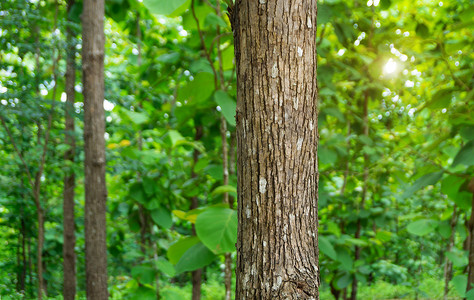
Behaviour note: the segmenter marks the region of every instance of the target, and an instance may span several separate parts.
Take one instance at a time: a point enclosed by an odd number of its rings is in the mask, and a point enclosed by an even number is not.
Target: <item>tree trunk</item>
[[[446,300],[448,299],[449,287],[449,283],[451,279],[452,273],[452,266],[453,268],[452,262],[447,258],[449,257],[445,256],[444,275],[445,281],[444,294],[443,299]],[[449,243],[448,243],[446,251],[449,252],[451,251],[454,245],[455,239],[455,227],[457,222],[456,205],[454,205],[453,210],[453,212],[450,224],[451,232],[449,239]]]
[[[198,269],[193,271],[192,271],[191,275],[192,279],[192,300],[201,300],[201,293],[202,277],[203,269]],[[198,161],[199,157],[199,150],[195,149],[193,153],[193,168],[191,172],[191,178],[196,178],[197,174],[194,171],[194,167]],[[203,134],[203,125],[195,125],[195,136],[194,141],[198,141],[202,138]],[[199,207],[198,198],[197,196],[193,196],[191,200],[190,210],[195,209]],[[196,235],[195,227],[193,223],[192,228],[193,235]]]
[[[83,26],[83,72],[84,116],[85,168],[85,228],[86,290],[87,298],[91,300],[102,300],[108,298],[107,283],[107,258],[106,235],[106,203],[107,193],[105,177],[105,167],[106,163],[105,152],[105,117],[103,104],[104,96],[104,0],[84,0],[84,7],[82,16]]]
[[[75,233],[74,202],[75,178],[75,174],[72,167],[67,170],[64,180],[64,184],[63,221],[64,228],[63,235],[64,242],[63,247],[63,261],[64,275],[63,294],[64,300],[74,300],[76,292],[76,272]],[[65,109],[65,141],[69,148],[65,155],[65,160],[70,162],[71,166],[74,165],[75,150],[74,123],[75,119],[74,114],[76,70],[75,54],[74,31],[69,25],[66,30],[67,38],[67,56],[65,89],[67,97]],[[68,13],[74,4],[75,0],[68,0],[67,6]]]
[[[238,213],[239,221],[238,230],[236,274],[237,278],[236,299],[319,299],[318,234],[317,202],[318,192],[317,131],[316,30],[317,2],[308,0],[293,1],[289,0],[259,1],[237,0],[233,9],[235,16],[231,16],[234,31],[237,72],[237,135]]]
[[[466,292],[472,289],[474,285],[474,178],[472,178],[468,186],[469,191],[472,193],[472,203],[471,214],[470,219],[468,225],[468,234],[469,242],[468,246],[469,250],[468,268],[468,279],[467,288]]]

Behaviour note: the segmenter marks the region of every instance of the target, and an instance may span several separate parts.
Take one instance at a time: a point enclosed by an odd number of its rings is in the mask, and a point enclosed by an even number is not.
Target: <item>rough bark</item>
[[[107,283],[107,259],[106,236],[106,202],[107,194],[105,176],[106,159],[105,154],[105,117],[103,104],[104,96],[104,0],[84,0],[84,5],[82,18],[83,26],[83,79],[84,113],[85,171],[85,228],[86,290],[87,298],[91,300],[102,300],[108,298]]]
[[[317,1],[303,0],[293,1],[289,0],[261,1],[238,0],[231,15],[234,32],[237,69],[237,135],[238,215],[239,219],[237,249],[236,282],[236,299],[319,299],[318,235],[317,202],[318,180],[317,146],[318,142],[317,126],[316,35]]]
[[[63,246],[63,265],[64,273],[63,296],[65,300],[74,300],[76,292],[76,264],[75,243],[76,242],[75,233],[74,202],[75,178],[75,174],[71,167],[64,177],[63,206],[63,228],[64,226],[63,237],[64,241]],[[66,74],[65,90],[67,97],[65,109],[65,141],[69,148],[65,155],[65,160],[70,162],[71,166],[74,164],[75,151],[74,122],[75,84],[76,78],[75,74],[76,70],[75,53],[76,55],[74,39],[75,35],[73,28],[68,26],[66,31],[67,41],[67,51]],[[74,4],[75,0],[68,0],[67,7],[68,12]]]

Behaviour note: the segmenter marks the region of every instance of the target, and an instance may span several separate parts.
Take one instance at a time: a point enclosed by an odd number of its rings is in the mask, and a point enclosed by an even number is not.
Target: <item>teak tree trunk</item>
[[[317,200],[318,194],[318,164],[317,160],[318,130],[317,126],[316,33],[317,2],[310,0],[275,0],[271,1],[237,0],[231,14],[234,33],[237,70],[237,110],[236,114],[237,132],[238,215],[239,219],[238,232],[236,277],[236,299],[319,299],[318,236]]]
[[[102,300],[108,298],[107,283],[107,259],[106,236],[106,202],[107,194],[105,176],[106,159],[105,154],[105,119],[103,103],[104,97],[104,0],[84,0],[84,5],[82,17],[83,27],[83,73],[84,117],[85,167],[85,239],[86,261],[86,291],[88,300]]]
[[[64,273],[63,296],[65,300],[74,300],[76,292],[76,272],[75,235],[74,200],[75,178],[75,174],[72,168],[70,168],[64,178],[63,223],[64,228],[63,235],[64,242],[63,247],[63,263]],[[67,99],[65,109],[65,141],[69,148],[64,158],[73,164],[75,153],[74,121],[75,83],[76,79],[75,44],[73,41],[75,36],[74,30],[68,25],[66,32],[68,45],[67,50],[66,79],[65,88]],[[74,4],[75,0],[68,0],[67,6],[68,13]]]

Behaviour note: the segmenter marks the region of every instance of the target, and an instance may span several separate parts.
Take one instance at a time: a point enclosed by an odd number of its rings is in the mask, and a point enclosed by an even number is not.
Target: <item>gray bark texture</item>
[[[84,0],[84,5],[82,18],[83,26],[83,84],[84,106],[84,131],[85,153],[85,237],[86,263],[86,292],[88,300],[102,300],[108,298],[107,283],[107,259],[106,236],[106,203],[107,193],[105,177],[105,167],[106,163],[105,150],[105,117],[103,104],[104,98],[104,45],[105,41],[104,30],[104,0]]]
[[[316,28],[317,2],[310,0],[237,0],[230,15],[234,32],[237,73],[237,110],[236,114],[237,132],[238,216],[239,220],[238,231],[236,277],[236,299],[319,299],[318,236],[317,198],[318,192],[318,168],[317,155],[318,137],[317,118],[318,114],[316,68],[317,64],[316,45]]]

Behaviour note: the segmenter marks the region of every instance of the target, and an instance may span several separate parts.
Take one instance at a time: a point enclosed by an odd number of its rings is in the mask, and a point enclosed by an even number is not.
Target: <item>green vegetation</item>
[[[364,1],[318,0],[318,25],[319,147],[319,238],[321,299],[374,299],[444,299],[474,298],[468,282],[474,282],[474,58],[473,46],[474,6],[470,0],[374,0]],[[201,299],[225,299],[226,264],[232,272],[232,296],[235,288],[235,247],[238,226],[236,156],[236,72],[232,30],[227,11],[230,1],[208,0],[106,0],[105,37],[105,86],[107,214],[108,287],[110,299],[192,299],[192,272],[203,268]],[[84,215],[84,107],[82,91],[81,23],[82,1],[77,1],[67,10],[65,0],[1,0],[0,7],[0,299],[33,299],[38,297],[38,209],[44,213],[43,282],[46,299],[63,299],[63,178],[72,172],[76,175],[75,202],[77,300],[86,298]],[[76,149],[73,162],[64,158],[71,147],[65,140],[66,50],[71,44],[75,47],[76,69],[74,116]],[[39,203],[34,196],[39,184]],[[66,27],[74,33],[68,39]]]

